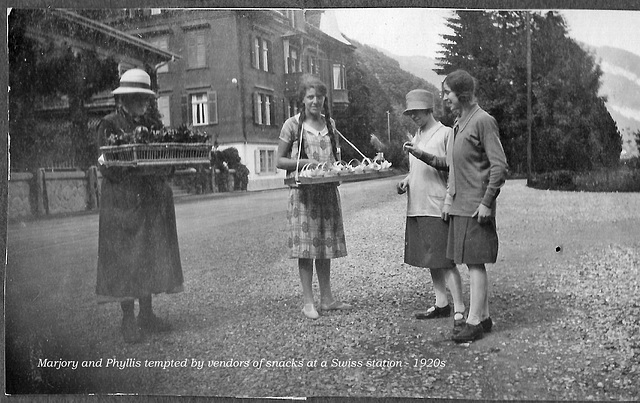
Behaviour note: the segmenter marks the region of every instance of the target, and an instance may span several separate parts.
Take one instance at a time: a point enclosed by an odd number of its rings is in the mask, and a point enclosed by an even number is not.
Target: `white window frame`
[[[298,48],[289,45],[289,53],[287,59],[288,73],[297,73],[301,72],[301,65],[299,57],[300,53]]]
[[[258,125],[271,126],[276,124],[271,121],[272,114],[275,118],[275,109],[274,98],[273,94],[268,93],[259,91],[254,92],[255,112],[254,123]]]
[[[345,65],[338,63],[334,63],[332,71],[333,71],[333,90],[345,90],[346,88]]]
[[[204,93],[198,93],[190,94],[190,98],[192,114],[191,118],[193,126],[200,126],[209,124],[209,101],[207,93],[203,92]]]
[[[272,148],[257,148],[255,155],[255,174],[274,174],[277,172],[276,163],[276,150]]]

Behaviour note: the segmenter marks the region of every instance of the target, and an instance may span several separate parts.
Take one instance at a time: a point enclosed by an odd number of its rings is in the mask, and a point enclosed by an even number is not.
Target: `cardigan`
[[[499,132],[496,120],[485,111],[476,105],[464,122],[457,120],[454,125],[454,134],[450,138],[450,146],[448,147],[447,160],[449,167],[448,193],[445,203],[450,205],[449,215],[472,216],[481,203],[491,209],[491,215],[495,216],[496,199],[501,187],[505,184],[507,164],[506,157],[499,138]]]

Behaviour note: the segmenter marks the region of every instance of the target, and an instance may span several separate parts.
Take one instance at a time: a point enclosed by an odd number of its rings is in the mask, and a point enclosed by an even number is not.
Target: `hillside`
[[[633,134],[640,130],[640,56],[621,49],[610,47],[592,48],[582,44],[583,47],[595,55],[596,61],[600,63],[603,73],[600,94],[607,97],[607,109],[616,123],[621,134],[623,142],[622,146],[627,155],[640,155]],[[423,79],[439,88],[441,82],[444,77],[438,76],[434,71],[436,60],[425,56],[398,56],[386,51],[379,49],[380,52],[397,61],[400,68],[414,75]]]
[[[616,122],[622,137],[623,142],[622,146],[627,155],[639,155],[633,134],[640,130],[640,56],[621,49],[610,47],[600,47],[592,50],[603,71],[602,84],[600,94],[607,97],[607,107],[611,115]]]

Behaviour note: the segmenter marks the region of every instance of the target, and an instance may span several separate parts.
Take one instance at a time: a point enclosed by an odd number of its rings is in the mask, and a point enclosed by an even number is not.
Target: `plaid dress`
[[[291,258],[330,259],[346,256],[347,252],[339,192],[336,183],[331,184],[305,185],[290,189],[287,212],[288,228],[289,232],[288,243]],[[305,149],[308,156],[320,162],[335,162],[328,133],[326,128],[320,133],[313,133],[303,128]],[[297,120],[290,118],[284,125],[280,138],[292,144],[292,158],[297,158],[298,148],[298,140],[292,141],[296,136]]]

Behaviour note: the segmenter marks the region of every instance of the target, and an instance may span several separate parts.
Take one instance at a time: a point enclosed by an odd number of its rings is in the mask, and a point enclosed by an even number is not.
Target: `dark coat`
[[[182,291],[183,277],[178,244],[175,213],[172,190],[167,182],[168,176],[159,174],[151,175],[142,175],[141,169],[133,167],[109,167],[101,166],[102,179],[99,224],[99,242],[96,292],[100,302],[116,301],[144,297],[159,293],[172,293]],[[120,110],[103,118],[98,128],[98,145],[106,145],[106,140],[112,133],[131,132],[139,125],[145,125],[145,122],[135,122]]]

